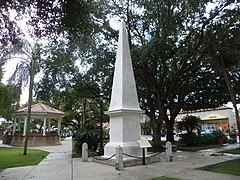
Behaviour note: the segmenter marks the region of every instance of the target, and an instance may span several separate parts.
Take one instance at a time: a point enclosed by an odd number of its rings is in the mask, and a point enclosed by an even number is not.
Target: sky
[[[13,59],[15,60],[10,60],[5,64],[3,68],[4,74],[2,81],[2,83],[7,84],[7,81],[12,74],[13,74],[15,69],[17,65],[20,61],[20,59]],[[22,87],[22,93],[20,98],[21,100],[20,99],[20,104],[25,104],[28,100],[28,86],[24,87]],[[39,80],[39,78],[35,78],[38,80]]]
[[[7,61],[7,62],[3,67],[4,74],[3,76],[2,83],[7,84],[7,81],[9,78],[13,73],[16,68],[17,64],[22,60],[20,59],[15,58]],[[17,21],[16,21],[18,26],[20,27],[25,34],[25,38],[30,42],[32,41],[28,34],[27,33],[27,29],[31,28],[27,25],[27,18],[22,18],[21,20]],[[20,98],[21,98],[20,102],[21,104],[25,104],[28,100],[28,87],[23,87],[22,90],[22,94]],[[11,21],[12,19],[13,21],[17,14],[16,11],[12,10],[11,9],[10,17]]]
[[[7,84],[7,81],[9,78],[13,73],[17,65],[21,60],[22,59],[18,59],[14,58],[7,61],[7,62],[3,67],[4,75],[2,81],[2,83]],[[25,32],[25,37],[30,43],[32,40],[27,33],[26,34],[28,28],[30,28],[27,24],[27,19],[25,18],[21,19],[23,20],[17,21],[18,26]],[[28,100],[28,86],[26,87],[22,87],[22,93],[20,99],[20,104],[25,104]],[[114,18],[110,20],[110,25],[113,29],[117,30],[119,27],[119,17],[114,17]],[[41,75],[38,74],[35,78],[35,83],[39,81],[41,79]],[[11,19],[13,20],[16,15],[17,15],[15,11],[12,11],[11,14]],[[82,66],[78,65],[80,69],[84,69],[86,67],[80,67]]]
[[[7,82],[7,80],[13,73],[16,67],[17,63],[19,63],[21,59],[15,59],[13,60],[9,60],[5,65],[3,70],[5,71],[4,76],[2,82],[6,84]],[[28,100],[28,87],[22,87],[22,92],[20,104],[25,104]],[[110,20],[110,24],[113,29],[118,29],[119,27],[119,17],[114,17],[114,18]],[[27,21],[28,20],[23,18],[22,20],[18,22],[18,26],[26,32],[27,32],[26,29],[29,28],[26,24]],[[36,79],[35,77],[35,82],[37,82],[41,79],[41,75],[37,75]],[[214,4],[210,4],[208,7],[208,10],[213,9],[215,5]],[[13,11],[11,14],[12,18],[13,18],[16,16],[16,12]],[[31,41],[27,33],[25,37],[30,41]],[[228,103],[227,106],[232,107],[232,103]],[[240,105],[239,106],[240,108]]]

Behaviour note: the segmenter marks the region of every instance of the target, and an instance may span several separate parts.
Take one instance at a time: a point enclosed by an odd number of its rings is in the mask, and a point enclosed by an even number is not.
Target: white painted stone
[[[14,117],[13,130],[13,136],[15,134],[16,130],[16,118]]]
[[[46,125],[47,121],[46,123],[47,119],[45,115],[44,119],[43,130],[43,136],[46,136]]]
[[[104,152],[104,156],[112,156],[115,152],[116,147],[119,145],[123,148],[123,152],[128,154],[140,156],[141,154],[141,150],[136,141],[140,139],[140,121],[139,114],[142,114],[142,111],[139,107],[137,94],[132,64],[125,23],[123,20],[121,20],[119,33],[118,46],[114,75],[112,90],[111,100],[109,110],[105,113],[110,116],[110,142],[105,145]]]
[[[26,133],[27,129],[27,116],[25,116],[24,123],[24,127],[23,136],[25,136],[27,132]]]
[[[123,170],[123,149],[119,144],[116,148],[116,162],[115,166],[116,170],[120,170],[119,171]]]
[[[132,65],[132,62],[130,52],[125,22],[121,19],[120,25],[117,54],[116,59],[114,75],[112,90],[112,96],[110,106],[108,112],[110,113],[111,111],[120,110],[133,110],[142,111],[139,107],[137,94],[134,76]]]
[[[166,145],[166,161],[169,162],[173,161],[172,149],[172,145],[171,142],[167,142]]]
[[[82,146],[82,162],[87,162],[88,160],[88,144],[87,143],[83,143]]]
[[[58,119],[58,135],[60,135],[61,129],[61,119]]]

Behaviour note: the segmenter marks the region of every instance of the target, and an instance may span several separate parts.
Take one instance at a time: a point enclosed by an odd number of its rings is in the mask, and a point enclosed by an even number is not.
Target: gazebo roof
[[[36,116],[40,115],[39,116],[43,115],[58,116],[63,116],[64,114],[65,113],[61,111],[46,105],[41,103],[37,103],[39,104],[35,104],[31,106],[31,114]],[[16,115],[27,114],[27,110],[28,108],[26,107],[24,108],[22,108],[14,111],[15,116]]]

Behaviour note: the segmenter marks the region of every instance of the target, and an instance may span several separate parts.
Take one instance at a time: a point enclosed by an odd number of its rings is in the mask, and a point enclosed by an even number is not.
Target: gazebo
[[[44,121],[43,122],[39,132],[35,130],[31,129],[30,128],[30,132],[28,141],[28,145],[31,146],[36,146],[53,145],[60,144],[59,139],[60,132],[61,128],[61,119],[64,115],[64,112],[61,111],[41,103],[36,104],[32,105],[31,110],[31,120],[30,124],[36,120]],[[23,146],[24,138],[26,134],[26,129],[27,129],[26,125],[27,119],[27,106],[26,108],[22,108],[15,111],[14,110],[13,117],[13,127],[12,140],[10,144],[14,146]],[[53,120],[57,121],[57,126],[56,128],[52,128],[52,123]]]

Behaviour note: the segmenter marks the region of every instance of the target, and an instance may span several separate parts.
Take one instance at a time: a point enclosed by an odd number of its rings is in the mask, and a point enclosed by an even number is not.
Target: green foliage
[[[181,122],[178,123],[178,127],[187,131],[187,133],[186,134],[182,134],[181,142],[187,145],[188,146],[197,145],[199,143],[200,131],[201,127],[200,125],[201,119],[195,116],[188,115],[184,117]],[[199,134],[198,135],[198,136],[192,131],[197,130]]]
[[[177,149],[180,150],[186,151],[190,151],[194,152],[202,150],[210,149],[222,147],[222,145],[212,144],[211,145],[207,145],[195,146],[178,146]]]
[[[200,144],[204,146],[208,145],[212,145],[216,143],[215,138],[212,134],[207,134],[209,135],[202,135],[201,138]]]
[[[0,147],[0,169],[10,168],[14,167],[25,166],[36,165],[40,163],[49,153],[45,151],[40,150],[30,149],[28,151],[28,155],[22,155],[23,148],[6,148]]]
[[[184,129],[188,132],[186,133],[192,133],[194,129],[195,130],[199,129],[201,128],[200,123],[201,123],[201,119],[195,116],[189,115],[188,115],[184,117],[180,123],[179,121],[179,125],[178,125],[180,129]]]
[[[201,168],[201,170],[205,170],[217,173],[229,174],[237,176],[240,176],[239,166],[240,162],[240,159],[234,159],[236,160],[232,160],[224,162],[209,166]]]
[[[223,153],[236,154],[240,154],[240,148],[236,148],[238,149],[233,149],[221,151]]]
[[[60,137],[60,141],[64,141],[66,137],[66,136],[61,135]]]
[[[85,124],[82,125],[81,128],[78,129],[76,133],[73,137],[76,141],[75,145],[75,149],[80,149],[81,152],[82,143],[87,143],[90,151],[96,151],[99,141],[99,130],[96,125],[96,121],[86,121]]]
[[[220,130],[215,130],[217,131],[213,131],[213,135],[217,144],[226,143],[227,143],[228,139],[226,135]],[[223,138],[223,142],[222,140]]]
[[[145,122],[143,125],[142,130],[143,132],[142,133],[147,135],[148,134],[152,133],[151,132],[152,127],[151,126],[151,122],[149,121],[150,122]]]
[[[15,49],[16,47],[16,52],[12,52],[10,55],[11,58],[17,58],[21,59],[20,63],[18,63],[15,69],[15,70],[11,76],[8,81],[9,84],[16,84],[20,86],[27,86],[31,79],[34,80],[34,76],[38,73],[40,72],[40,66],[42,49],[42,45],[37,42],[33,43],[33,44],[28,41],[29,40],[23,39],[22,40],[19,44],[16,44]]]
[[[237,139],[237,136],[236,131],[237,130],[233,129],[230,131],[229,129],[229,135],[231,139]]]
[[[1,83],[0,84],[0,115],[9,120],[10,118],[11,120],[11,113],[15,110],[15,106],[20,99],[20,95],[21,91],[20,87],[12,85],[5,85]]]
[[[8,27],[8,17],[9,9],[15,9],[18,13],[18,19],[26,13],[30,13],[29,24],[33,25],[35,36],[54,38],[59,35],[68,39],[63,43],[55,43],[50,54],[46,54],[47,61],[44,65],[43,79],[36,88],[39,99],[45,100],[57,107],[63,107],[69,110],[69,117],[75,117],[79,122],[83,114],[82,101],[79,97],[80,89],[72,86],[81,78],[88,84],[95,83],[94,89],[100,89],[106,96],[110,97],[116,46],[117,32],[110,27],[110,18],[118,19],[119,14],[126,14],[126,22],[138,92],[141,106],[150,118],[153,127],[155,144],[159,145],[160,137],[159,133],[164,120],[168,131],[167,140],[173,141],[173,127],[175,119],[181,109],[190,110],[208,107],[217,107],[230,99],[225,86],[221,86],[223,78],[215,73],[210,63],[203,63],[203,60],[210,59],[211,53],[216,57],[218,51],[224,49],[221,53],[226,54],[230,48],[225,48],[230,39],[234,41],[231,53],[238,49],[239,38],[233,39],[227,38],[229,34],[238,38],[239,22],[239,4],[234,1],[221,1],[207,14],[207,5],[213,0],[199,1],[186,0],[174,1],[150,1],[146,0],[140,1],[98,1],[72,0],[46,1],[18,0],[13,2],[6,0],[1,4],[5,29],[13,28],[14,33],[16,29],[12,22]],[[86,63],[89,70],[85,73],[75,69],[75,59],[81,60],[81,64]],[[237,85],[239,77],[233,80]],[[160,112],[159,117],[155,116],[155,112]],[[236,59],[226,55],[227,59]],[[10,36],[12,31],[8,31]],[[170,111],[170,116],[166,113]],[[35,10],[31,11],[32,6]]]
[[[181,137],[180,141],[182,144],[186,144],[186,146],[194,146],[198,145],[199,142],[198,139],[197,135],[194,133],[188,133],[186,134],[182,134]]]
[[[220,130],[215,130],[217,131],[213,131],[213,136],[216,138],[225,138],[226,137],[224,133]]]

